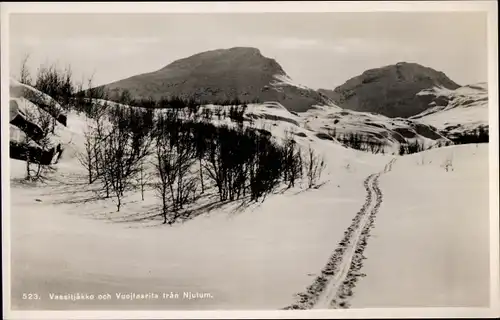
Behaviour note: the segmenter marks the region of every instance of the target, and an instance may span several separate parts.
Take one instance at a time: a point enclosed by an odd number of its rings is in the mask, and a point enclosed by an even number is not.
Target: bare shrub
[[[318,187],[318,183],[324,170],[326,167],[326,165],[323,157],[318,156],[314,150],[310,145],[306,157],[305,165],[305,169],[307,181],[308,188]]]
[[[197,188],[196,178],[191,169],[196,159],[196,151],[193,144],[191,144],[191,137],[188,130],[183,130],[182,123],[178,118],[178,112],[171,112],[168,117],[160,116],[157,123],[157,129],[155,134],[156,140],[156,172],[159,179],[156,188],[158,194],[162,201],[162,207],[163,223],[173,224],[180,216],[180,210],[193,199]]]
[[[449,154],[443,162],[441,166],[442,167],[444,168],[446,172],[453,171],[454,171],[453,162],[453,154]]]
[[[31,74],[27,65],[30,55],[28,54],[26,54],[21,63],[20,69],[19,82],[30,86],[32,85],[32,81]]]
[[[43,182],[47,179],[47,174],[54,171],[55,169],[52,165],[56,150],[51,141],[51,133],[53,132],[54,122],[52,116],[42,110],[37,110],[37,111],[26,108],[24,112],[26,120],[36,125],[40,130],[36,137],[29,131],[25,133],[22,144],[26,151],[25,161],[26,163],[26,180],[34,182],[37,181]]]

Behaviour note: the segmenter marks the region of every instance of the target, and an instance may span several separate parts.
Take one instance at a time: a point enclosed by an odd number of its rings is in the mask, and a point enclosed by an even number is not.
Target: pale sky
[[[403,61],[414,62],[445,72],[452,80],[462,85],[487,81],[487,28],[486,13],[460,12],[416,13],[407,12],[373,13],[290,13],[172,14],[11,14],[10,19],[10,75],[17,75],[20,63],[25,54],[30,53],[29,66],[33,73],[41,63],[56,62],[61,66],[70,64],[76,79],[87,77],[94,73],[94,84],[100,85],[142,73],[158,70],[177,59],[208,50],[244,46],[259,48],[264,56],[275,59],[295,82],[314,88],[332,89],[368,69],[375,68]]]

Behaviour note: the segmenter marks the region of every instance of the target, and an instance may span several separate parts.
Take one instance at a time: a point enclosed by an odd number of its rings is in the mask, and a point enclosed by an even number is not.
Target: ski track
[[[365,248],[367,244],[367,239],[370,237],[369,232],[374,225],[374,220],[383,199],[381,190],[378,185],[378,179],[381,174],[391,171],[396,158],[394,158],[385,166],[383,171],[368,176],[363,183],[367,193],[365,202],[361,209],[355,216],[350,226],[344,233],[344,238],[340,241],[338,246],[319,275],[311,285],[307,288],[305,292],[297,294],[297,302],[283,309],[312,309],[349,308],[348,300],[353,294],[352,290],[359,278],[367,276],[359,271],[362,267],[362,261],[366,258],[363,254]]]

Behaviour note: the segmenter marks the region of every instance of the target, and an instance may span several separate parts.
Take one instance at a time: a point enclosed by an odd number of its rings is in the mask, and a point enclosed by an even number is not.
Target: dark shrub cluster
[[[399,155],[411,154],[421,152],[425,150],[427,150],[426,149],[423,143],[419,142],[418,140],[410,141],[406,140],[408,141],[405,143],[401,143],[400,146],[399,151]]]
[[[449,137],[455,144],[463,144],[488,143],[489,141],[489,132],[487,127],[482,126],[472,131],[465,131],[461,133],[459,133]]]
[[[122,103],[133,106],[148,108],[167,109],[183,109],[188,108],[191,113],[196,113],[201,105],[208,105],[210,104],[222,106],[231,106],[236,107],[241,106],[246,108],[246,105],[252,103],[261,103],[257,98],[250,101],[242,100],[238,98],[212,101],[196,99],[191,97],[169,96],[164,96],[158,99],[148,98],[134,98],[126,89],[118,95],[107,94],[107,99],[110,101]],[[103,90],[101,86],[93,90]],[[127,96],[127,100],[123,98]]]
[[[341,134],[334,129],[329,130],[330,135],[336,138],[340,142],[347,147],[376,154],[379,153],[384,153],[385,143],[371,139],[367,136],[363,135],[364,134],[354,132]]]

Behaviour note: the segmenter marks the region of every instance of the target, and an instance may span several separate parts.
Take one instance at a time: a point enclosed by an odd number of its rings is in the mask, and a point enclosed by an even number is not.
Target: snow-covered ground
[[[207,196],[194,207],[200,214],[191,220],[171,226],[162,225],[157,217],[161,203],[149,189],[143,202],[139,193],[129,193],[119,214],[112,199],[96,200],[76,156],[83,147],[83,133],[89,124],[82,115],[68,113],[68,126],[64,132],[69,140],[57,169],[46,184],[34,186],[22,182],[25,168],[22,161],[10,159],[11,189],[11,261],[12,309],[282,309],[295,302],[297,293],[304,292],[319,276],[359,212],[373,213],[375,220],[364,250],[366,258],[360,271],[367,275],[358,280],[349,303],[353,308],[380,307],[455,307],[486,306],[489,298],[488,144],[455,146],[430,150],[409,156],[377,155],[346,148],[335,141],[321,140],[315,136],[320,125],[320,114],[344,112],[334,106],[329,110],[319,107],[303,115],[292,114],[277,102],[248,106],[246,116],[254,120],[254,126],[267,129],[280,139],[286,130],[306,134],[295,138],[304,149],[310,145],[325,158],[327,166],[323,179],[324,184],[320,189],[304,190],[299,187],[269,196],[263,203],[241,206],[237,203],[221,205]],[[345,123],[370,120],[377,124],[387,121],[383,116],[347,112],[341,116]],[[63,301],[50,299],[50,294],[96,294],[96,300]],[[115,298],[117,293],[132,294],[158,293],[143,300],[123,300]],[[183,299],[183,292],[206,293],[205,299]],[[22,293],[40,293],[40,300],[22,300]],[[345,279],[350,277],[350,264],[344,263]],[[353,233],[357,243],[362,243],[360,229]],[[164,299],[163,294],[180,294],[178,299]],[[98,300],[97,295],[111,293],[111,299]],[[356,244],[351,246],[349,257],[355,259]],[[405,120],[395,119],[394,129]],[[366,215],[361,220],[366,224],[371,216]],[[305,125],[304,119],[309,119],[310,126]]]
[[[352,308],[381,307],[485,307],[489,305],[490,264],[489,233],[488,144],[472,144],[435,149],[399,158],[393,166],[392,171],[380,176],[380,187],[383,193],[383,200],[365,253],[366,259],[362,270],[366,275],[354,290]],[[448,160],[453,163],[448,172],[443,167]]]
[[[22,161],[10,160],[14,180],[11,187],[12,308],[97,309],[128,308],[167,309],[280,309],[293,302],[295,293],[303,291],[321,271],[365,199],[363,180],[372,173],[380,171],[391,158],[346,149],[330,142],[317,140],[313,146],[324,151],[329,167],[327,174],[328,183],[318,190],[292,190],[270,197],[262,204],[239,210],[235,205],[220,206],[208,204],[206,213],[184,223],[168,227],[155,220],[127,221],[156,211],[158,204],[152,193],[147,193],[144,203],[137,194],[129,197],[118,217],[112,202],[84,200],[92,196],[71,161],[60,163],[56,180],[43,187],[29,187],[15,180],[22,177],[23,165]],[[488,301],[489,278],[488,268],[487,145],[467,145],[437,149],[414,155],[398,158],[392,171],[381,176],[380,183],[383,199],[366,251],[367,260],[362,270],[366,275],[354,289],[352,307],[485,306]],[[114,293],[145,293],[196,292],[209,293],[212,298],[198,299],[117,300]],[[73,302],[50,300],[48,293],[111,293],[113,298],[105,301]],[[43,295],[42,300],[28,301],[20,299],[23,292],[37,292]],[[454,171],[447,172],[440,165],[452,157]]]
[[[79,180],[72,166],[61,163],[57,180],[44,187],[27,187],[15,181],[11,185],[12,230],[12,307],[46,308],[73,308],[83,304],[51,301],[47,293],[113,293],[182,292],[187,291],[212,293],[213,299],[194,300],[182,299],[175,300],[121,301],[115,299],[84,304],[90,308],[109,308],[113,307],[183,309],[277,309],[287,306],[293,299],[293,295],[302,290],[322,267],[348,226],[353,215],[364,202],[362,181],[366,175],[381,168],[385,164],[386,158],[350,150],[324,141],[317,141],[315,146],[329,153],[329,182],[318,190],[301,191],[297,189],[269,197],[264,203],[240,210],[231,206],[216,207],[190,221],[170,227],[159,225],[159,221],[133,222],[118,222],[113,202],[83,202],[93,194],[84,191],[84,176]],[[146,214],[156,209],[158,202],[150,192],[143,203],[137,195],[129,198],[119,215],[128,216]],[[26,302],[21,299],[21,292],[38,292],[45,295],[42,300]],[[23,162],[11,159],[11,172],[22,178]]]

